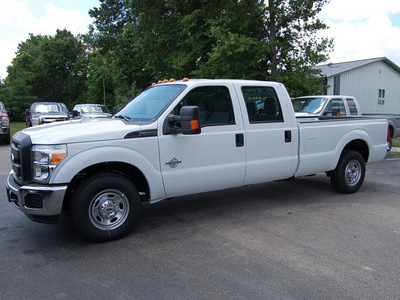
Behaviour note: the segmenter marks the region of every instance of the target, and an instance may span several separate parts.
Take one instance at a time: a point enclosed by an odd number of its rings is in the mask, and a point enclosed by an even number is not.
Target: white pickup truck
[[[395,138],[400,137],[400,115],[392,114],[375,114],[369,113],[365,114],[361,114],[360,105],[356,98],[352,96],[338,95],[321,95],[319,96],[305,96],[292,99],[292,103],[294,108],[296,117],[300,118],[313,117],[317,117],[323,119],[324,117],[339,116],[365,117],[381,119],[385,119],[388,121],[390,137]]]
[[[75,120],[24,129],[14,135],[11,146],[12,168],[6,186],[9,200],[31,219],[41,222],[57,222],[63,207],[69,207],[74,225],[79,233],[90,240],[105,241],[122,237],[130,231],[140,214],[141,201],[156,202],[163,199],[324,172],[329,176],[335,189],[343,193],[355,193],[362,185],[365,174],[365,164],[384,160],[388,145],[387,135],[388,125],[386,120],[355,118],[300,122],[296,120],[290,98],[283,84],[274,82],[235,80],[184,80],[154,85],[144,91],[111,119]]]

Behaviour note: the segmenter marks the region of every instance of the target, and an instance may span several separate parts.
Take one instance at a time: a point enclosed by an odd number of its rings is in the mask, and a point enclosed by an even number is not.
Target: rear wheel
[[[127,234],[133,227],[140,214],[140,199],[136,188],[130,180],[118,174],[110,173],[105,173],[92,176],[81,184],[74,193],[71,204],[72,221],[77,231],[86,238],[95,241],[107,241],[120,238]]]
[[[351,150],[345,150],[342,154],[335,170],[331,172],[330,176],[331,182],[334,188],[338,191],[342,193],[348,194],[356,192],[361,186],[364,180],[365,174],[365,162],[363,156],[359,152]]]

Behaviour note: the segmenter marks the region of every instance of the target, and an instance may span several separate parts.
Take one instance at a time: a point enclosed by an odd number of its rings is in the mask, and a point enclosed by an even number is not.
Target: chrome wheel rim
[[[359,181],[361,177],[362,172],[362,168],[360,162],[357,160],[351,160],[347,165],[345,171],[345,178],[348,185],[352,186],[356,185]]]
[[[91,223],[96,227],[101,230],[110,230],[115,229],[122,225],[128,217],[129,209],[129,203],[128,199],[125,194],[117,190],[111,189],[100,192],[94,197],[90,203],[88,212]]]

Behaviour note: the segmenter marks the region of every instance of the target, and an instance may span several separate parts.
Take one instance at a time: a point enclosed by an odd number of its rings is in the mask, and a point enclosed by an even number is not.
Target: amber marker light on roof
[[[160,84],[163,83],[163,82],[164,81],[160,80],[156,83]]]
[[[153,82],[152,85],[153,86],[157,85],[157,83]]]
[[[189,78],[185,77],[186,78],[183,78],[184,83],[185,81],[189,81]]]
[[[173,82],[177,81],[173,78],[172,78],[168,81]]]

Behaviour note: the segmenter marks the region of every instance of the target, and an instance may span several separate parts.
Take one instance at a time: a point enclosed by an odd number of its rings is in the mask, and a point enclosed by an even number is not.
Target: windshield
[[[81,112],[82,114],[89,113],[93,113],[97,114],[104,113],[108,114],[110,113],[107,107],[103,105],[85,105],[81,107]]]
[[[186,85],[180,85],[176,84],[174,85],[158,85],[150,87],[144,91],[134,99],[126,106],[119,112],[114,117],[121,117],[130,121],[152,121],[156,119],[166,108],[186,87]]]
[[[311,97],[309,98],[297,98],[292,100],[293,107],[295,112],[301,112],[313,114],[317,114],[320,113],[324,106],[327,100],[326,98],[315,97]]]
[[[68,114],[68,110],[66,106],[64,104],[60,103],[53,103],[49,104],[38,104],[34,105],[33,110],[34,113],[53,113],[60,114],[60,113],[64,114]]]
[[[1,113],[5,113],[6,111],[4,106],[0,101],[0,111]]]

